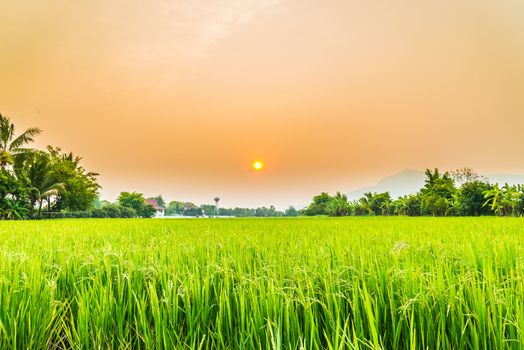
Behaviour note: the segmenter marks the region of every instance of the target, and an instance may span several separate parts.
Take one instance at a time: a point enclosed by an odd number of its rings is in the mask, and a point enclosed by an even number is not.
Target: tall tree
[[[326,208],[327,212],[330,216],[346,216],[351,214],[351,207],[348,201],[347,196],[337,191],[336,195],[331,198]]]
[[[82,158],[77,156],[72,153],[62,153],[60,148],[48,146],[47,151],[50,157],[52,165],[52,176],[58,182],[63,184],[63,191],[59,192],[58,197],[53,209],[54,210],[83,211],[91,208],[97,197],[98,191],[100,187],[97,182],[97,173],[86,171],[80,164]]]
[[[122,192],[117,199],[119,204],[124,207],[126,207],[134,209],[139,217],[148,218],[153,217],[155,213],[155,209],[151,205],[147,204],[143,195],[143,194],[135,192]]]
[[[23,179],[29,189],[29,214],[34,217],[36,207],[36,213],[39,218],[41,215],[44,202],[46,202],[49,211],[51,208],[52,199],[57,199],[60,192],[65,192],[64,184],[53,175],[53,166],[49,154],[39,151],[34,151],[26,155],[23,162],[18,162],[14,168],[18,178]]]
[[[309,207],[304,210],[304,214],[310,216],[322,215],[326,215],[328,214],[327,210],[327,206],[330,202],[331,198],[328,193],[324,192],[313,198],[313,202],[309,205]]]
[[[453,195],[456,190],[454,181],[448,172],[441,174],[438,169],[434,169],[434,171],[427,169],[425,173],[426,175],[426,179],[424,187],[420,190],[421,196],[421,209],[423,214],[427,214],[435,216],[443,216],[447,215],[453,199]]]
[[[364,215],[370,215],[374,214],[372,207],[373,198],[374,194],[370,192],[364,193],[363,197],[359,199],[360,208]]]
[[[478,180],[472,180],[474,181],[464,182],[462,185],[453,196],[454,200],[453,206],[454,210],[454,215],[465,216],[493,215],[493,210],[488,206],[483,205],[485,202],[484,193],[492,188],[492,187],[489,183]]]

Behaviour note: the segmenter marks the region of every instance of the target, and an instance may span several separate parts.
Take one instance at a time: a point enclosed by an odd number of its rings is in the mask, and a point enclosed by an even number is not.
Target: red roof
[[[155,210],[162,210],[165,208],[160,207],[156,199],[150,198],[152,199],[146,199],[146,203],[154,207]]]

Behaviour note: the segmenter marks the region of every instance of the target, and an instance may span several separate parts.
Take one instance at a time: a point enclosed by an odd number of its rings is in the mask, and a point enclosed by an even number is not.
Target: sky
[[[162,194],[165,199],[212,203],[215,196],[221,197],[221,206],[302,206],[321,191],[349,191],[375,183],[384,176],[406,169],[471,167],[485,173],[524,173],[524,2],[520,0],[369,0],[314,0],[218,0],[214,1],[132,0],[24,0],[0,2],[0,112],[12,118],[19,130],[36,125],[44,130],[35,146],[58,145],[83,157],[83,166],[100,174],[101,197],[113,201],[121,191],[137,191],[149,196]],[[265,162],[264,170],[256,172],[250,167],[254,159]]]

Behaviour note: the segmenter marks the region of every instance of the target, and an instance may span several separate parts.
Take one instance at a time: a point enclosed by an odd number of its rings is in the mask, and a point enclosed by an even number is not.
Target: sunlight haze
[[[377,183],[382,178],[406,169],[471,167],[481,172],[524,174],[524,137],[524,2],[515,0],[399,1],[174,1],[102,1],[31,0],[0,2],[0,112],[10,117],[20,130],[36,125],[44,130],[35,143],[40,147],[56,143],[82,157],[86,168],[100,173],[101,197],[114,200],[121,191],[139,191],[149,196],[161,194],[167,199],[187,200],[209,204],[218,195],[223,206],[274,206],[305,205],[320,191],[350,191]],[[263,159],[263,171],[253,171],[255,159]]]

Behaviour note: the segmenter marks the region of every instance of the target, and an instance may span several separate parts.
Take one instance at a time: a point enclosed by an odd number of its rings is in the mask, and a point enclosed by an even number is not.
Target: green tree
[[[389,192],[376,193],[366,192],[363,197],[359,199],[360,206],[364,213],[368,215],[389,215],[393,212],[392,201]]]
[[[0,168],[0,219],[26,219],[29,209],[27,203],[27,188],[24,188],[22,183],[10,172],[4,169]]]
[[[347,196],[338,192],[337,192],[335,196],[331,198],[326,208],[328,215],[333,216],[346,216],[351,214],[351,207],[347,199]]]
[[[517,215],[522,216],[524,213],[524,185],[519,185],[518,187],[519,191],[517,205],[516,209],[517,211]]]
[[[331,198],[328,193],[324,192],[313,198],[313,202],[309,205],[309,207],[304,210],[304,214],[310,216],[322,215],[326,215],[328,214],[327,209],[327,207],[331,199]]]
[[[299,215],[299,211],[294,207],[293,206],[289,206],[288,209],[285,210],[285,216],[288,217],[295,217]]]
[[[484,193],[492,189],[493,186],[488,183],[478,180],[474,180],[472,181],[468,181],[463,183],[454,196],[454,203],[453,207],[456,215],[463,216],[472,216],[493,215],[493,210],[488,206],[483,205],[485,202]]]
[[[371,201],[371,208],[375,214],[376,215],[390,215],[392,212],[392,201],[389,192],[384,192],[382,193],[376,193],[372,196]]]
[[[448,172],[441,174],[438,169],[434,169],[433,173],[429,168],[425,171],[426,177],[425,185],[421,190],[421,210],[423,214],[427,214],[435,216],[444,216],[448,214],[453,199],[453,195],[456,190],[454,181],[451,177]]]
[[[498,215],[502,216],[506,215],[505,208],[503,202],[503,192],[497,183],[493,187],[483,192],[485,201],[483,206],[489,206],[491,210],[498,214]]]
[[[407,207],[406,214],[409,216],[418,216],[422,215],[421,208],[421,197],[420,193],[416,193],[408,196],[406,205]]]
[[[370,192],[364,193],[364,196],[358,200],[358,201],[360,205],[360,215],[374,215],[375,213],[372,207],[373,198],[374,194]]]
[[[512,186],[506,183],[502,188],[503,192],[502,202],[509,216],[510,215],[515,216],[517,207],[519,203],[520,192],[518,187],[514,185]]]
[[[53,174],[53,166],[50,157],[47,153],[39,151],[35,151],[26,154],[22,161],[17,161],[14,168],[18,178],[22,179],[29,190],[29,209],[30,216],[41,217],[42,209],[45,202],[49,211],[52,201],[56,199],[61,191],[65,192],[64,184],[57,181],[59,181]],[[36,207],[36,216],[35,214]]]
[[[496,213],[501,216],[517,215],[517,211],[522,194],[521,187],[517,186],[511,186],[506,183],[501,189],[496,183],[491,189],[484,191],[484,195],[485,201],[484,205],[489,207]]]
[[[132,208],[136,212],[139,217],[148,218],[153,217],[155,213],[155,209],[151,205],[147,204],[143,195],[143,194],[135,192],[122,192],[119,196],[117,200],[120,205],[124,207]]]
[[[52,166],[52,177],[59,183],[63,184],[64,190],[58,192],[58,197],[53,210],[84,211],[90,209],[98,196],[99,186],[96,178],[99,174],[86,171],[80,164],[81,158],[71,153],[62,153],[60,148],[48,146],[47,151],[50,157]]]

